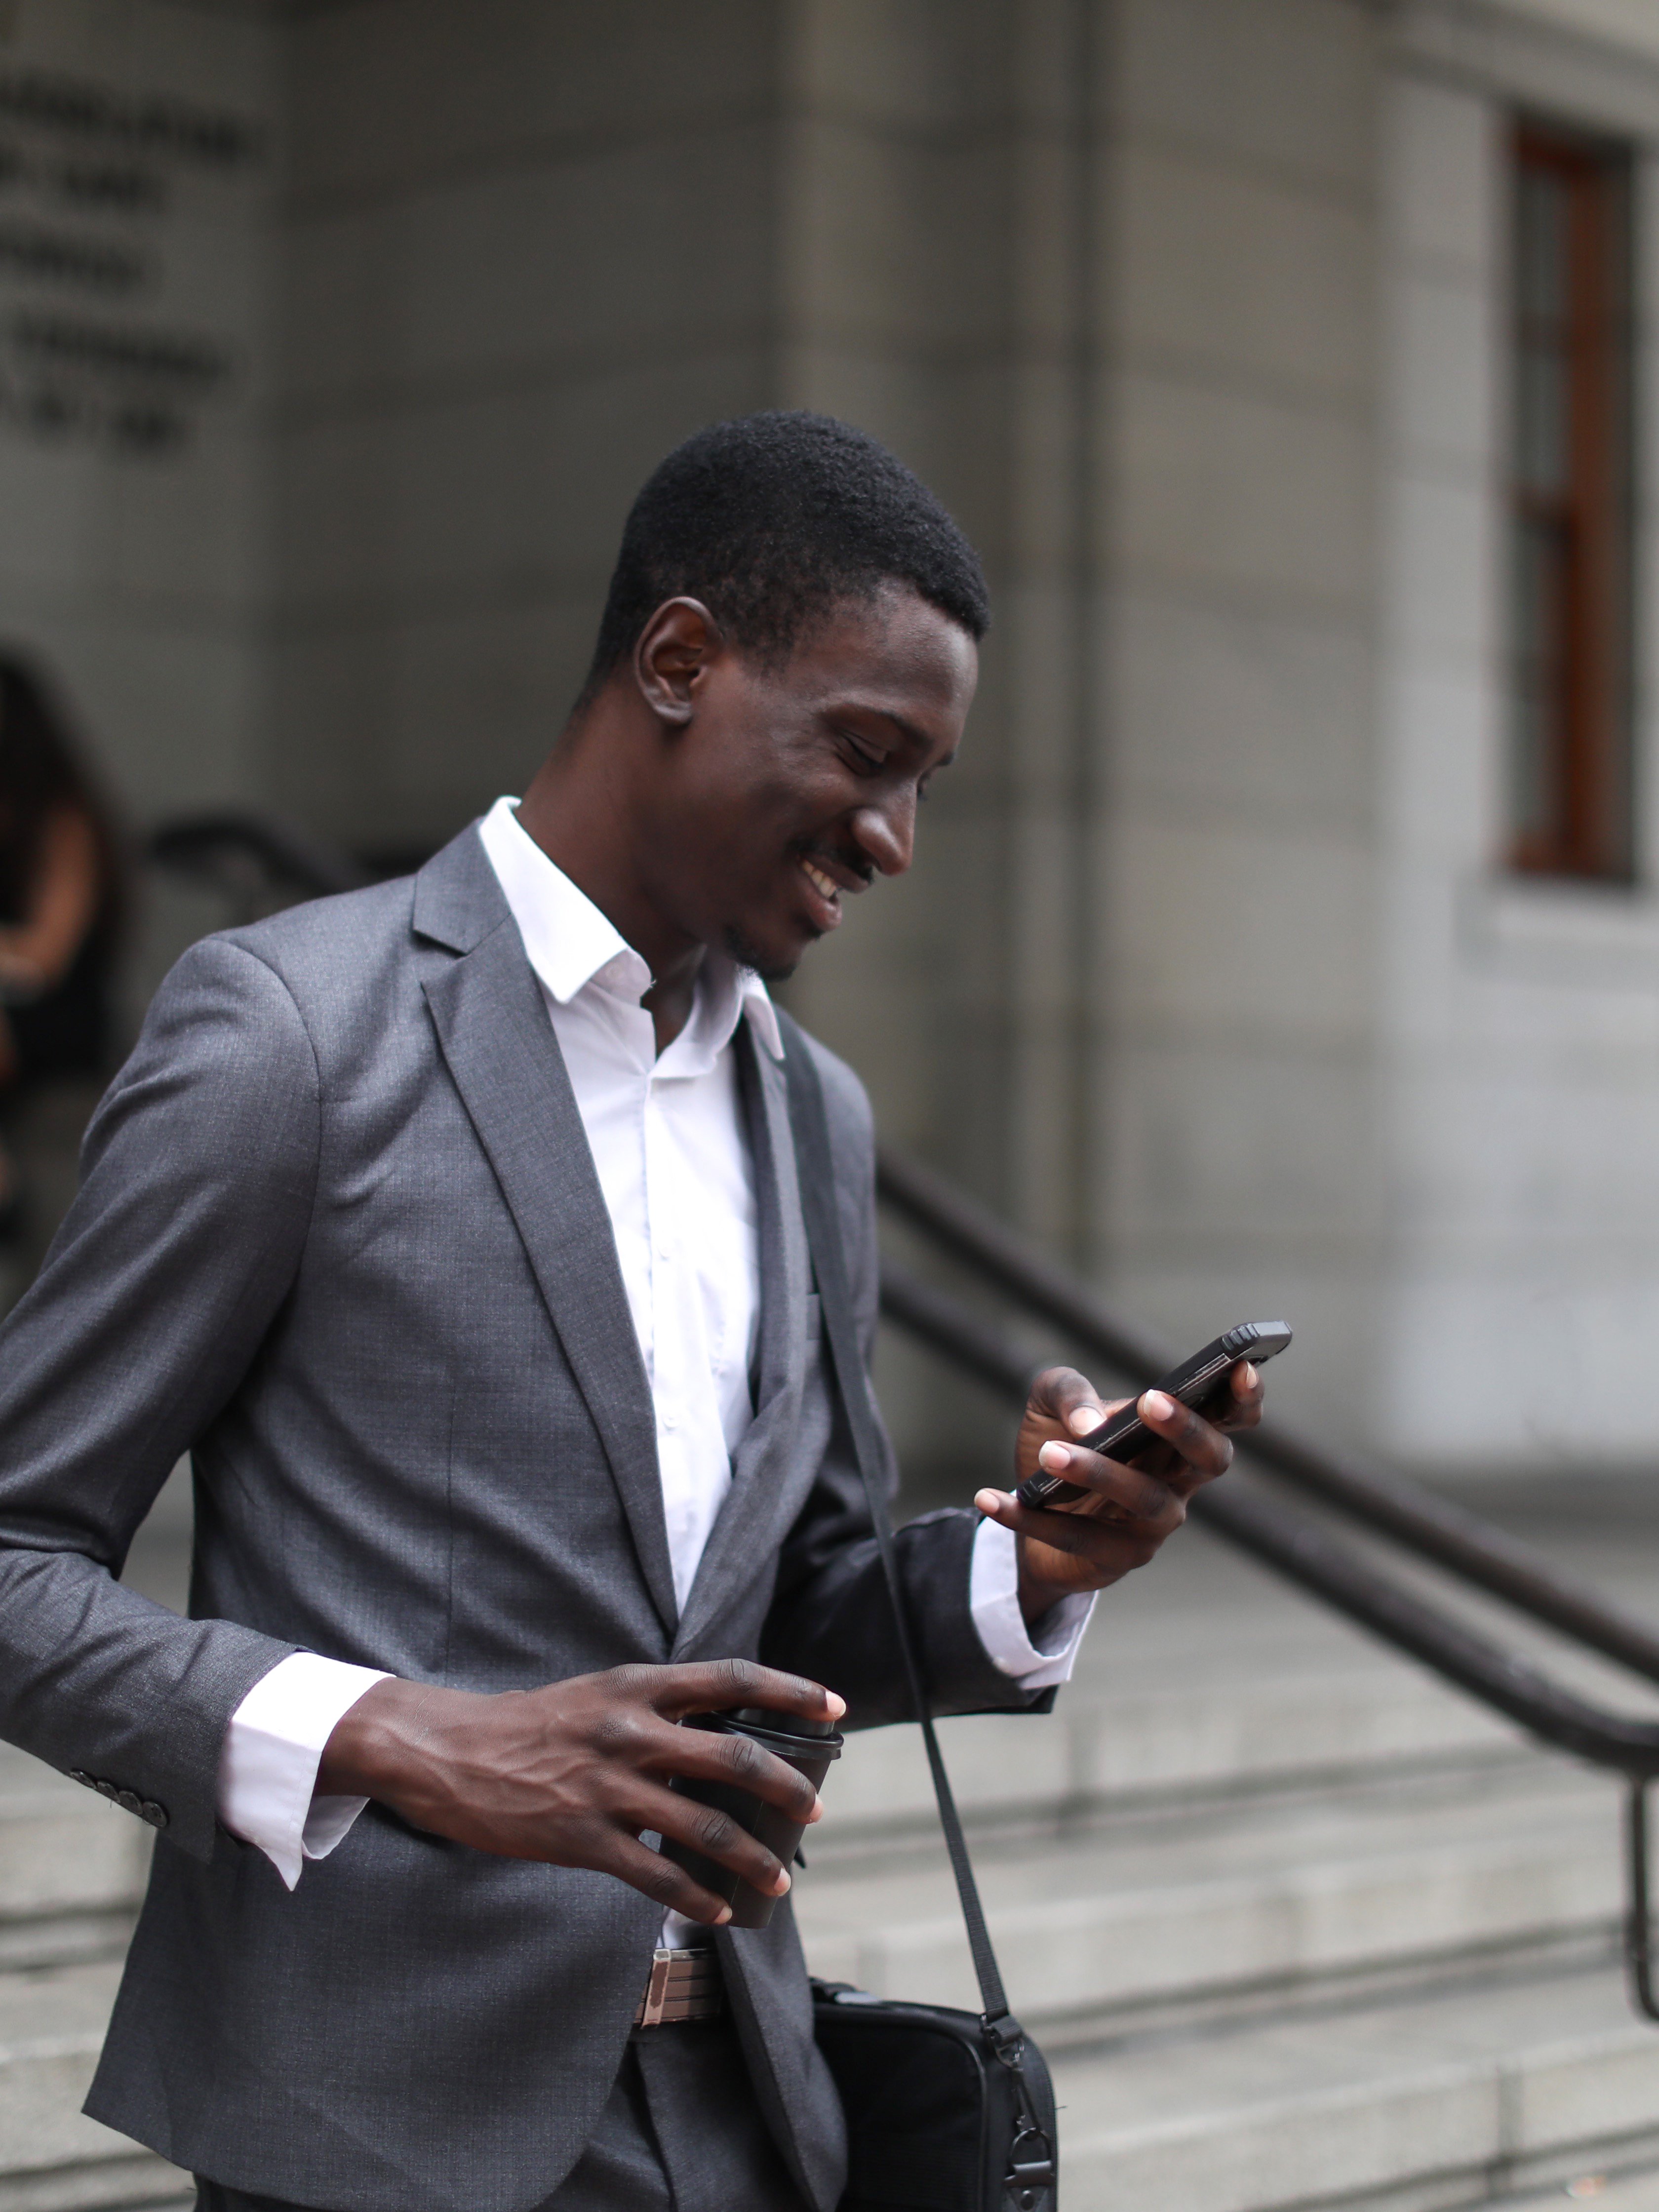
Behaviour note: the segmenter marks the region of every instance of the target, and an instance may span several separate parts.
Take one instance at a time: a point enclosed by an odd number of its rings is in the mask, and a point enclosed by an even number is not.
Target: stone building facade
[[[969,745],[929,809],[913,876],[863,904],[793,986],[797,1008],[866,1076],[885,1130],[951,1170],[1173,1336],[1282,1309],[1299,1328],[1278,1396],[1323,1428],[1437,1474],[1646,1466],[1655,1453],[1645,1348],[1659,1316],[1659,20],[1649,0],[0,0],[0,628],[59,667],[135,819],[226,802],[274,807],[368,853],[422,850],[525,778],[576,690],[626,501],[656,457],[699,422],[768,404],[826,408],[883,435],[945,495],[987,556],[999,610]],[[1632,202],[1632,866],[1623,881],[1507,866],[1512,149],[1522,117],[1619,149]],[[985,1410],[896,1354],[891,1389],[915,1449],[973,1449]],[[147,974],[183,922],[155,906]]]

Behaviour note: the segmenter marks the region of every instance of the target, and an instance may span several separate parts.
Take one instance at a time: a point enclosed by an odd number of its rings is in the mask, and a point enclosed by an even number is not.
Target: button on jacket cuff
[[[98,1778],[81,1769],[67,1770],[67,1778],[89,1789],[139,1818],[160,1832],[169,1826],[169,1816],[165,1808],[157,1802],[142,1799],[137,1792],[123,1788],[106,1778]]]
[[[969,1601],[974,1625],[988,1656],[999,1670],[1032,1692],[1064,1683],[1070,1680],[1081,1640],[1096,1604],[1096,1594],[1078,1594],[1060,1600],[1038,1625],[1042,1643],[1035,1642],[1023,1616],[1018,1599],[1017,1540],[1012,1531],[988,1519],[975,1531],[970,1568]]]
[[[360,1796],[313,1796],[320,1757],[337,1722],[385,1673],[301,1651],[284,1659],[252,1687],[230,1719],[222,1752],[217,1789],[217,1815],[223,1827],[264,1852],[290,1891],[296,1886],[305,1860],[324,1858],[339,1844],[368,1801]]]

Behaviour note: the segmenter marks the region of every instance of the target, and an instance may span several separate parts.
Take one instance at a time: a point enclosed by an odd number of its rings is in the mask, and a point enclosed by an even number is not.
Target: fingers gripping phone
[[[1266,1322],[1239,1324],[1166,1373],[1153,1387],[1202,1415],[1221,1410],[1232,1369],[1243,1359],[1259,1365],[1286,1349],[1293,1334],[1285,1322]],[[1082,1447],[1122,1462],[1164,1441],[1147,1428],[1137,1413],[1139,1395],[1091,1434],[1077,1440]],[[1040,1469],[1020,1484],[1016,1494],[1019,1504],[1031,1508],[1065,1505],[1091,1495],[1085,1487]]]

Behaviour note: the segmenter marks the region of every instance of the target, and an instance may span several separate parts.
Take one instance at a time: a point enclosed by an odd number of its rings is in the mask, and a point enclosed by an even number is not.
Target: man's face
[[[890,586],[872,601],[846,601],[804,639],[782,666],[763,666],[726,647],[713,654],[691,679],[692,714],[674,738],[652,872],[662,914],[679,929],[775,980],[789,973],[808,945],[840,925],[843,902],[881,875],[901,874],[911,860],[917,806],[933,775],[955,755],[977,680],[977,647],[965,631],[908,588]]]

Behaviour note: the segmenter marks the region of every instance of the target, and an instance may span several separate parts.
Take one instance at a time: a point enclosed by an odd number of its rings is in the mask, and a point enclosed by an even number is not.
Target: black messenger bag
[[[1052,2087],[1042,2056],[1009,2010],[981,1905],[968,1849],[927,1706],[897,1571],[883,1479],[884,1462],[858,1342],[836,1206],[834,1170],[820,1079],[798,1025],[779,1011],[802,1204],[830,1355],[850,1427],[894,1613],[911,1701],[921,1725],[983,2006],[982,2013],[881,1999],[845,1985],[814,1982],[816,2039],[836,2081],[847,2118],[850,2173],[839,2212],[1055,2212],[1057,2203],[1056,2123]]]

